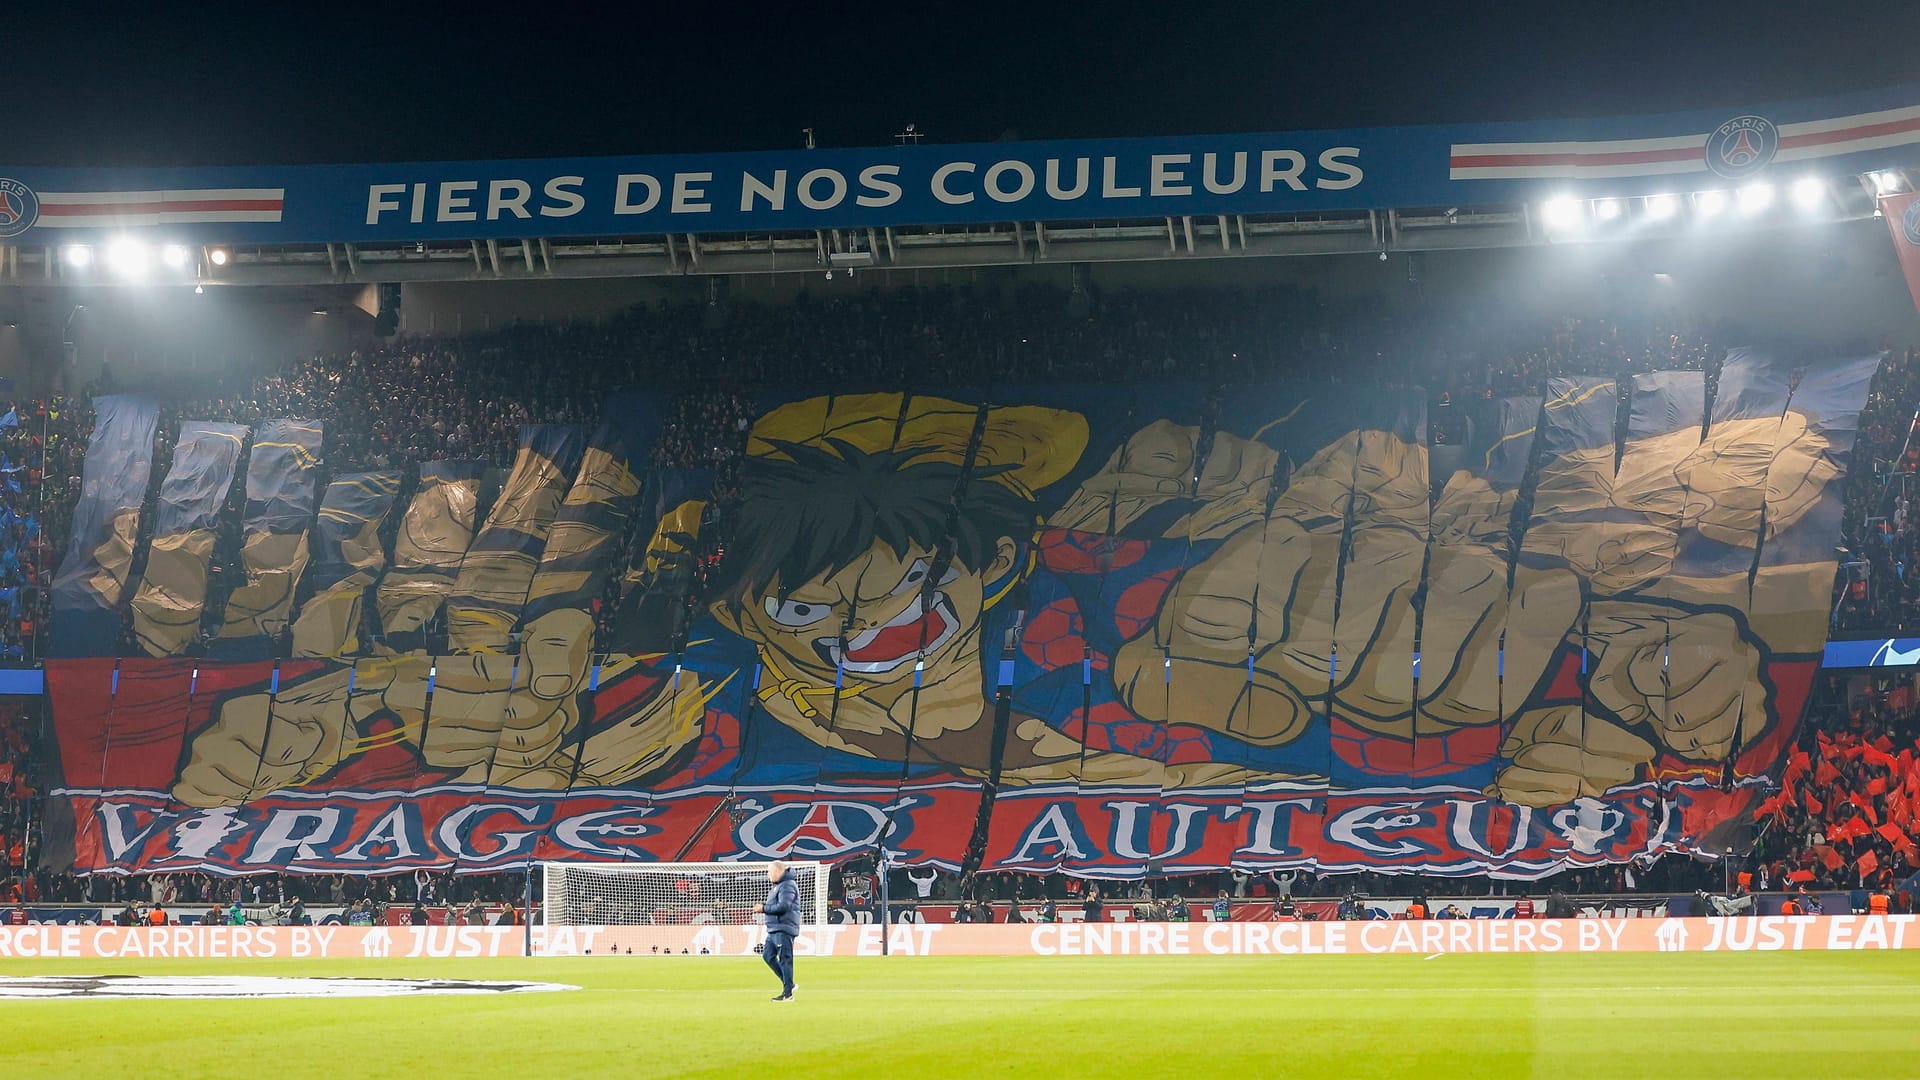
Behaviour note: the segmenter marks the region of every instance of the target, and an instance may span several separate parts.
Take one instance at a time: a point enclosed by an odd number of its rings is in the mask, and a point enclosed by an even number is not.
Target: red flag
[[[1815,874],[1810,870],[1803,869],[1794,871],[1788,875],[1787,880],[1791,883],[1812,882],[1815,878]]]
[[[1879,868],[1878,858],[1871,850],[1860,856],[1855,864],[1862,878],[1872,874]]]
[[[1819,815],[1824,813],[1824,804],[1818,800],[1813,793],[1808,792],[1803,795],[1803,806],[1810,815]]]
[[[1894,744],[1890,738],[1884,734],[1871,742],[1871,746],[1882,753],[1890,754],[1893,750]]]
[[[1890,823],[1882,825],[1875,831],[1881,836],[1897,847],[1911,842],[1899,827]]]
[[[1830,870],[1838,870],[1844,866],[1845,860],[1832,846],[1822,845],[1818,849],[1824,865]]]
[[[1810,766],[1809,755],[1802,749],[1796,747],[1790,751],[1787,767],[1783,779],[1786,786],[1791,787],[1798,778],[1806,773]]]
[[[1828,787],[1839,781],[1840,775],[1836,767],[1827,761],[1823,759],[1816,768],[1815,781],[1820,787]]]
[[[1889,754],[1873,747],[1864,747],[1861,755],[1863,761],[1892,770],[1895,766],[1895,759]]]
[[[1868,795],[1873,796],[1877,796],[1885,794],[1888,787],[1886,779],[1882,778],[1876,778],[1868,782],[1866,790]]]
[[[1899,259],[1917,307],[1920,307],[1920,211],[1913,208],[1920,203],[1920,192],[1885,196],[1880,199],[1880,208],[1887,224]]]

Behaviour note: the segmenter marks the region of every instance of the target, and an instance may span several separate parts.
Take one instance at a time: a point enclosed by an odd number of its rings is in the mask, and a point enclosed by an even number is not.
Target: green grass
[[[0,975],[142,973],[533,979],[578,984],[580,993],[315,1001],[0,1001],[0,1077],[208,1077],[444,1080],[459,1077],[1009,1077],[1369,1077],[1643,1077],[1833,1078],[1920,1075],[1920,953],[1861,953],[1250,958],[801,958],[797,1002],[773,1005],[773,978],[755,958],[595,958],[531,960],[0,962]]]

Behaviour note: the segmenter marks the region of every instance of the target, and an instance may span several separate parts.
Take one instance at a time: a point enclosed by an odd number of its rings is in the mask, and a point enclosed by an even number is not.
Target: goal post
[[[559,928],[605,928],[593,934],[597,953],[739,954],[760,941],[764,920],[757,910],[769,891],[768,862],[599,863],[542,862],[542,921],[549,936]],[[799,918],[803,935],[828,923],[828,868],[819,862],[787,862],[787,871],[796,884],[801,906]]]

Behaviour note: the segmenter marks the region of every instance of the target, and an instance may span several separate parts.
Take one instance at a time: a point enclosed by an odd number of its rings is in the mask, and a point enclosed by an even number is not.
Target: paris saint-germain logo
[[[1920,200],[1914,200],[1907,205],[1902,217],[1902,230],[1905,238],[1909,244],[1920,247]]]
[[[1779,148],[1780,139],[1777,127],[1768,119],[1754,115],[1743,115],[1724,122],[1709,135],[1705,148],[1706,163],[1712,171],[1724,177],[1737,179],[1756,173],[1772,161]]]
[[[34,225],[38,215],[39,201],[34,192],[22,182],[9,178],[0,178],[0,238],[11,238],[22,234]]]

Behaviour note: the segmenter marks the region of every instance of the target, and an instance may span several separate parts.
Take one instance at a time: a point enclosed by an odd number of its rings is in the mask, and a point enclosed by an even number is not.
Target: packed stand
[[[848,298],[802,298],[780,307],[705,302],[637,308],[599,324],[522,325],[457,338],[403,336],[342,355],[317,357],[256,378],[196,388],[170,402],[161,431],[170,440],[182,418],[247,423],[288,416],[325,420],[328,474],[460,458],[510,464],[524,423],[594,423],[604,401],[627,386],[676,391],[649,465],[713,470],[722,496],[764,391],[894,387],[989,388],[1007,383],[1197,381],[1222,387],[1243,381],[1333,378],[1365,386],[1427,386],[1435,442],[1466,441],[1471,435],[1462,400],[1540,391],[1557,376],[1613,376],[1675,368],[1715,372],[1731,338],[1717,328],[1651,318],[1518,318],[1498,308],[1397,309],[1365,299],[1335,300],[1293,287],[1099,292],[1031,287],[1010,290],[937,287],[874,292]],[[1920,469],[1920,447],[1907,443],[1920,383],[1913,356],[1903,352],[1884,366],[1863,419],[1848,496],[1845,539],[1853,564],[1836,587],[1836,626],[1874,632],[1920,621],[1920,583],[1909,590],[1920,548],[1906,488]],[[41,655],[52,559],[65,542],[91,415],[83,400],[79,407],[58,401],[17,405],[15,425],[0,424],[6,482],[0,485],[0,607],[12,603],[13,617],[0,625],[0,653],[28,662]],[[1721,869],[1668,858],[1652,866],[1611,867],[1561,876],[1567,891],[1687,890]],[[1039,890],[1069,895],[1071,880],[981,878],[964,884],[969,898]],[[42,889],[95,902],[134,900],[117,878],[41,883]],[[1303,896],[1318,891],[1401,891],[1406,879],[1361,877],[1290,882]],[[1771,837],[1798,836],[1800,847],[1775,854],[1798,868],[1813,843],[1798,803]],[[1509,887],[1484,878],[1428,882],[1435,895],[1487,895]],[[215,553],[215,578],[237,571],[237,545],[229,542]],[[289,878],[273,891],[307,900],[315,879]],[[236,483],[222,536],[234,540],[243,503]],[[171,450],[162,442],[151,484],[156,492]],[[191,903],[203,902],[232,883],[207,883]],[[1830,815],[1815,822],[1830,851],[1833,824]],[[207,625],[218,625],[219,586],[215,586]],[[1194,891],[1238,882],[1191,882]]]
[[[1797,744],[1791,751],[1778,788],[1755,811],[1760,840],[1754,858],[1752,887],[1761,891],[1807,885],[1812,888],[1889,896],[1902,910],[1912,910],[1915,872],[1920,870],[1920,848],[1913,839],[1920,829],[1920,714],[1911,677],[1862,679],[1850,686],[1840,674],[1826,674]]]

